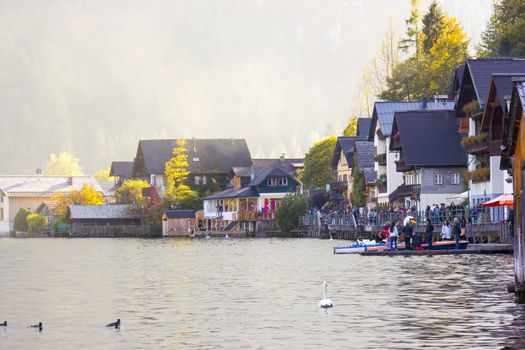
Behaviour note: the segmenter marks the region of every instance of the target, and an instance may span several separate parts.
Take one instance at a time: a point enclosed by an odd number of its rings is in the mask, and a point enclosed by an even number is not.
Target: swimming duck
[[[39,322],[39,323],[35,325],[32,325],[29,327],[34,328],[38,328],[40,332],[41,330],[42,332],[43,326],[42,322]]]
[[[108,327],[114,327],[115,329],[119,329],[120,327],[120,323],[121,323],[120,319],[116,319],[118,320],[115,322],[110,323],[105,326]]]

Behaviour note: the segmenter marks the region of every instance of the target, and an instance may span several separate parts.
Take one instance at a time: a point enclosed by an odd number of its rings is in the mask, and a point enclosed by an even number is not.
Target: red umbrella
[[[513,195],[509,194],[503,194],[487,202],[482,204],[485,207],[489,207],[508,206],[513,206]]]

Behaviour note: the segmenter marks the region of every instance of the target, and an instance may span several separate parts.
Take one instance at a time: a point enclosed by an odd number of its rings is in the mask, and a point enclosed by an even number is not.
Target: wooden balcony
[[[466,149],[469,154],[474,154],[485,153],[489,151],[490,143],[486,133],[482,133],[482,134],[471,136],[464,137],[461,142],[462,146]]]
[[[390,148],[391,151],[397,151],[401,150],[400,135],[398,134],[392,136]]]
[[[348,183],[343,181],[339,181],[337,182],[331,182],[330,185],[330,190],[333,191],[341,192],[342,191],[346,191],[348,188]]]
[[[234,216],[234,220],[237,221],[247,221],[266,220],[274,220],[275,218],[275,212],[271,212],[271,211],[266,213],[245,211],[247,212],[237,212]]]

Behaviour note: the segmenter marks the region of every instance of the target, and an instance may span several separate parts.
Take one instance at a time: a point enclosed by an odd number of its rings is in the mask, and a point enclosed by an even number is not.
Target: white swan
[[[323,291],[324,297],[321,301],[320,299],[319,306],[321,308],[329,308],[333,307],[333,303],[332,303],[331,299],[328,299],[326,294],[327,282],[325,281],[323,281]]]

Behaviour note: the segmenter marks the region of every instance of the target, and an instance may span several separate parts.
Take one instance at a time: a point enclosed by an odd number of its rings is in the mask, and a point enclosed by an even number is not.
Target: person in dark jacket
[[[430,218],[427,218],[427,221],[425,231],[425,240],[427,244],[428,244],[427,249],[432,249],[433,234],[434,228],[434,227]]]
[[[413,228],[409,220],[406,225],[403,227],[402,231],[404,235],[405,246],[406,250],[410,250],[412,249],[411,245],[411,241],[413,234]]]
[[[461,229],[459,221],[457,217],[455,217],[453,223],[452,232],[454,236],[456,243],[456,249],[459,249],[459,245],[461,232]]]

